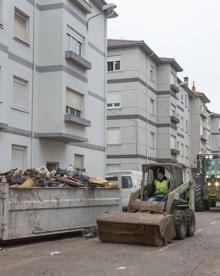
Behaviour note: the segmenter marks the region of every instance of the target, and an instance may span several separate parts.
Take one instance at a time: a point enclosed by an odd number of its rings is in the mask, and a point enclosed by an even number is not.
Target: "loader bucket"
[[[138,213],[115,213],[105,214],[101,216],[97,219],[98,235],[99,239],[103,242],[120,243],[136,244],[154,246],[160,246],[165,245],[172,240],[175,236],[175,231],[173,221],[171,215],[165,214],[155,214],[140,212]]]

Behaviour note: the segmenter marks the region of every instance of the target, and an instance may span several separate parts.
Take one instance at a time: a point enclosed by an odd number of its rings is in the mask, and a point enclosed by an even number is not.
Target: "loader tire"
[[[210,203],[210,207],[216,207],[216,202],[215,201],[211,201]]]
[[[195,219],[195,214],[193,210],[191,209],[187,209],[185,210],[185,214],[187,225],[187,229],[186,236],[188,237],[192,237],[194,235],[195,231],[196,222]]]
[[[174,212],[173,217],[175,228],[176,233],[176,237],[175,238],[179,240],[183,240],[186,236],[187,230],[187,223],[185,213],[183,210],[176,210],[178,211]]]
[[[203,189],[202,187],[198,185],[198,186],[195,187],[195,191],[194,194],[195,192],[194,198],[195,196],[195,210],[196,212],[200,212],[204,211],[204,207],[203,194]]]

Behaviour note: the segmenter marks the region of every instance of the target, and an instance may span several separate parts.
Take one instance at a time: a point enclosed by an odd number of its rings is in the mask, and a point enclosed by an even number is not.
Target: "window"
[[[170,106],[170,114],[171,116],[175,116],[176,118],[176,106],[172,104]]]
[[[110,145],[114,145],[121,144],[121,137],[120,128],[113,128],[115,129],[111,128],[113,129],[108,129],[107,132],[107,144]]]
[[[119,71],[120,69],[120,61],[108,61],[108,71]]]
[[[155,100],[151,98],[150,101],[150,114],[153,115],[155,114]]]
[[[28,16],[26,15],[22,12],[16,8],[15,7],[14,16],[14,29],[15,37],[20,40],[26,43],[28,42]]]
[[[49,171],[57,170],[59,168],[59,164],[60,163],[56,162],[47,161],[46,166]]]
[[[13,107],[15,107],[21,110],[26,111],[27,109],[27,96],[28,86],[28,82],[15,76],[13,78],[13,98],[12,103]]]
[[[120,108],[121,106],[121,95],[118,93],[110,93],[112,94],[108,94],[107,97],[107,108],[109,109],[113,109]]]
[[[184,127],[184,120],[182,116],[181,118],[181,128],[183,131]]]
[[[84,167],[84,155],[76,154],[74,156],[74,165],[76,169],[83,169]]]
[[[171,140],[170,141],[171,145],[171,149],[176,149],[176,137],[172,135],[171,136]]]
[[[170,74],[170,84],[172,85],[176,85],[176,76],[172,71]]]
[[[67,87],[66,94],[66,114],[71,114],[75,116],[76,117],[81,117],[82,115],[82,110],[83,96],[76,92],[68,88]]]
[[[67,48],[70,52],[71,51],[80,56],[82,55],[82,42],[77,39],[68,33],[67,34]]]
[[[181,156],[184,157],[184,145],[185,144],[181,143]]]
[[[180,144],[179,146],[179,141],[177,141],[177,148],[179,151]]]
[[[183,103],[184,98],[183,93],[181,93],[181,100]]]
[[[27,167],[27,163],[26,165],[27,159],[27,147],[16,145],[12,145],[12,149],[11,158],[12,169],[18,168],[17,169],[25,170]]]
[[[188,120],[186,120],[186,134],[189,130],[189,127]]]
[[[185,97],[185,107],[188,107],[188,98],[186,94]]]
[[[151,65],[150,70],[150,79],[153,83],[155,80],[155,67]]]
[[[132,181],[131,176],[122,176],[122,189],[127,189],[132,188]]]
[[[155,147],[155,136],[154,132],[150,132],[150,146],[153,150]]]
[[[110,72],[116,71],[120,71],[121,69],[121,63],[120,58],[121,60],[120,56],[116,56],[112,57],[109,57],[107,64],[107,70]]]
[[[185,156],[187,160],[189,156],[188,148],[187,144],[185,147]]]

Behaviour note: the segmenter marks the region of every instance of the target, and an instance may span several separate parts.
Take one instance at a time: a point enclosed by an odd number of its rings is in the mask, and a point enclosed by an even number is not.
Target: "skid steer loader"
[[[142,184],[140,189],[131,195],[128,208],[128,212],[108,213],[97,218],[97,228],[100,241],[105,242],[127,243],[134,244],[138,244],[154,246],[161,246],[165,245],[175,238],[178,239],[183,239],[187,236],[193,236],[195,231],[195,215],[192,208],[193,198],[192,192],[193,190],[193,184],[189,182],[183,184],[182,179],[182,168],[178,165],[162,163],[164,164],[151,164],[142,166]],[[160,202],[149,200],[145,200],[145,196],[151,187],[156,176],[157,170],[161,167],[165,169],[167,179],[170,181],[170,186],[168,195],[166,200]]]

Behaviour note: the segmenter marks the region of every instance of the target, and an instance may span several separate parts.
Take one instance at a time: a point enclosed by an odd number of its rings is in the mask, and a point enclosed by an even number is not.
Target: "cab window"
[[[122,189],[125,189],[132,188],[132,180],[131,176],[122,176]]]

